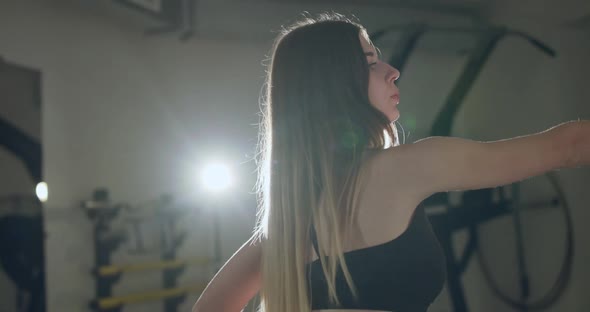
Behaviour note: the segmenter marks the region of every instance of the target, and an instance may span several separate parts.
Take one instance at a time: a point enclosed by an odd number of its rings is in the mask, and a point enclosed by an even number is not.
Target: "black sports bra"
[[[407,228],[400,236],[388,242],[373,246],[345,252],[344,256],[352,278],[357,289],[358,301],[355,301],[342,273],[339,268],[336,278],[336,289],[341,305],[336,305],[329,302],[328,291],[319,258],[307,264],[307,270],[311,305],[312,309],[355,309],[378,310],[401,312],[425,312],[434,299],[438,296],[446,279],[446,266],[444,254],[432,229],[423,207],[418,205]],[[312,240],[317,254],[318,246],[315,232],[312,228]]]

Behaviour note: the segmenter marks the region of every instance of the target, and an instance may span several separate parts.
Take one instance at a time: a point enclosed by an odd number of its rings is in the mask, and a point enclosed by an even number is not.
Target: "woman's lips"
[[[399,104],[399,99],[400,101],[399,94],[395,94],[390,97],[397,103],[395,104]]]

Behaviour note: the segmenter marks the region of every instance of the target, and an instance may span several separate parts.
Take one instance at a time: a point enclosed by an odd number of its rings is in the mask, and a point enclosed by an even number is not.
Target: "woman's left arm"
[[[260,288],[261,280],[260,267],[262,248],[261,243],[252,236],[249,240],[242,245],[222,267],[208,284],[192,308],[192,312],[240,312],[256,294]]]

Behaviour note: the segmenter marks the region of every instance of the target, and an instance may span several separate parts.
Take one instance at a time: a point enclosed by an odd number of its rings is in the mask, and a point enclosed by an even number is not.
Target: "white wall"
[[[262,82],[263,70],[258,62],[265,48],[210,41],[181,43],[174,39],[146,39],[141,34],[118,29],[106,20],[92,17],[92,12],[79,12],[41,2],[1,2],[0,7],[0,53],[7,59],[43,70],[43,132],[45,176],[50,189],[50,200],[46,203],[48,311],[84,311],[94,296],[94,282],[90,274],[93,264],[92,232],[90,223],[79,207],[79,201],[89,198],[94,188],[101,186],[108,187],[114,200],[136,203],[154,198],[166,192],[183,195],[195,188],[193,180],[201,160],[212,157],[225,158],[237,165],[247,159],[246,154],[256,135],[258,89]],[[246,195],[251,185],[236,189],[235,197],[243,200],[231,203],[231,213],[236,219],[222,219],[233,231],[224,232],[224,255],[228,256],[252,229],[254,208]],[[160,273],[154,272],[124,278],[115,288],[115,293],[122,294],[160,288]],[[128,257],[124,245],[113,257],[113,263],[135,262],[143,257]],[[181,254],[199,254],[193,248],[203,242],[193,239],[186,242]],[[150,302],[124,310],[161,310],[159,303]],[[247,173],[249,169],[245,163],[237,168]]]
[[[143,37],[138,29],[80,7],[32,1],[0,1],[0,54],[8,59],[40,69],[43,73],[43,117],[44,173],[50,188],[50,200],[46,203],[48,311],[84,311],[94,295],[94,282],[89,272],[93,265],[91,224],[79,208],[79,201],[87,199],[96,186],[108,187],[114,200],[135,203],[156,197],[165,192],[184,194],[193,192],[193,168],[214,153],[237,163],[251,159],[257,131],[258,97],[264,74],[261,63],[270,47],[270,41],[215,40],[213,30],[207,38],[180,43],[174,36]],[[551,43],[560,53],[559,59],[551,60],[520,40],[508,39],[500,45],[483,71],[459,114],[454,135],[483,140],[497,139],[539,131],[559,122],[579,118],[590,118],[587,102],[588,90],[583,83],[589,68],[584,58],[590,47],[588,35],[545,25],[536,20],[520,24],[515,16],[502,17],[511,7],[498,6],[491,18],[530,32]],[[416,125],[406,142],[414,141],[426,135],[430,125],[465,58],[449,53],[449,46],[439,50],[427,49],[415,53],[404,73],[400,123],[415,119]],[[560,304],[550,311],[586,311],[590,305],[582,291],[590,270],[586,265],[589,251],[582,240],[589,234],[583,223],[588,213],[584,204],[589,199],[584,189],[590,175],[587,169],[559,171],[573,208],[576,229],[576,254],[573,280]],[[253,164],[239,164],[244,180],[223,212],[223,257],[228,258],[248,235],[254,222],[254,202],[251,194]],[[464,279],[469,306],[476,311],[507,310],[492,295],[480,276],[476,262],[472,262]],[[182,258],[207,253],[208,220],[196,217],[194,222],[185,221],[191,236],[179,253]],[[160,284],[158,272],[124,277],[115,289],[116,294],[148,290]],[[401,11],[368,8],[351,8],[373,28],[391,23]],[[539,271],[555,268],[554,261],[560,261],[559,254],[537,248],[528,252],[538,261]],[[289,5],[272,17],[266,30],[278,28],[277,20],[292,18],[309,7]],[[259,28],[264,22],[262,12],[256,12],[229,28],[247,27],[249,17]],[[126,311],[161,311],[161,304],[152,302],[128,307]],[[154,255],[131,257],[121,248],[113,257],[113,262],[137,261]],[[201,272],[192,269],[180,279],[183,284],[193,283]],[[557,233],[562,223],[543,220],[535,223]],[[432,310],[449,311],[444,292]],[[543,244],[559,248],[559,241],[549,236]],[[530,222],[530,233],[544,233]],[[505,232],[505,228],[496,226],[490,232]],[[186,311],[195,298],[190,298],[183,306]],[[449,18],[439,17],[440,21],[450,24]]]

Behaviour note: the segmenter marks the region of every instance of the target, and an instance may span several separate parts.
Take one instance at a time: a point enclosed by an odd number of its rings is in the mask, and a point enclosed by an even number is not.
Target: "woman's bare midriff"
[[[390,312],[390,311],[372,310],[363,310],[353,309],[355,310],[347,309],[323,309],[319,310],[312,310],[312,312]]]

